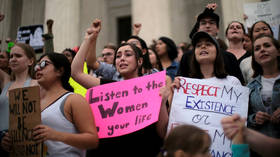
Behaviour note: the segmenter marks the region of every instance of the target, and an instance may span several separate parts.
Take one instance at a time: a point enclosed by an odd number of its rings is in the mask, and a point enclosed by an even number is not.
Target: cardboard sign
[[[279,39],[279,35],[280,17],[280,9],[279,11],[280,1],[278,0],[269,0],[271,1],[264,2],[260,2],[248,3],[244,4],[244,13],[248,16],[248,20],[247,18],[246,22],[247,27],[252,27],[253,24],[258,21],[262,20],[267,22],[271,27],[273,31],[274,37],[277,39]]]
[[[19,27],[17,34],[17,42],[21,43],[25,43],[30,45],[30,46],[34,48],[34,50],[42,50],[44,43],[42,39],[43,29],[43,25],[33,25],[29,26],[25,26]]]
[[[41,118],[40,97],[39,86],[32,86],[34,87],[29,87],[14,89],[9,91],[9,112],[10,116],[9,123],[9,134],[12,140],[13,146],[12,151],[10,154],[11,157],[41,157],[41,144],[35,143],[32,138],[32,130],[36,125],[41,124]]]
[[[165,71],[153,74],[128,80],[97,86],[92,88],[87,91],[86,97],[91,107],[94,116],[99,138],[107,138],[119,136],[131,133],[150,125],[158,120],[159,113],[162,99],[159,95],[159,89],[165,85]]]
[[[216,157],[217,156],[232,156],[231,147],[231,142],[225,136],[222,128],[220,123],[222,118],[236,113],[243,117],[247,117],[248,107],[249,88],[241,86],[235,86],[231,84],[218,84],[220,83],[208,80],[196,79],[184,78],[182,77],[180,81],[181,88],[174,90],[174,94],[172,102],[172,106],[169,118],[168,132],[175,126],[185,124],[189,124],[197,126],[208,132],[212,139],[211,155]]]

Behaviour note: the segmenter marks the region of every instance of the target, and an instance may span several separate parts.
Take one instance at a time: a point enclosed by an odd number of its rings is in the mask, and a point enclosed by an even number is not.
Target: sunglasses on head
[[[36,73],[40,68],[41,70],[44,69],[47,65],[52,64],[52,63],[46,60],[43,61],[35,65],[34,70]]]

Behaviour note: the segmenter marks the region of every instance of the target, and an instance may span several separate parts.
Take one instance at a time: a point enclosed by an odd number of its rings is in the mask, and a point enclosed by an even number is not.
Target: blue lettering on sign
[[[187,96],[186,100],[186,104],[185,106],[187,109],[203,111],[208,112],[219,113],[217,114],[231,115],[233,114],[235,110],[235,106],[228,104],[224,104],[220,102],[208,101],[196,100],[192,99],[195,97],[193,96]]]
[[[212,157],[232,157],[232,152],[227,152],[215,150],[211,150],[211,153],[210,153]]]

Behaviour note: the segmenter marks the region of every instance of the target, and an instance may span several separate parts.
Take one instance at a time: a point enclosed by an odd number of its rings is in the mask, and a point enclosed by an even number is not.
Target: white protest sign
[[[247,18],[246,23],[247,27],[251,27],[255,22],[262,20],[267,22],[271,27],[273,31],[274,35],[275,38],[278,39],[279,30],[280,20],[280,9],[279,11],[280,1],[278,0],[270,0],[272,1],[262,2],[248,3],[244,4],[244,13],[248,16],[248,20]]]
[[[211,154],[213,156],[232,156],[231,147],[231,142],[225,136],[222,128],[220,123],[222,118],[236,113],[243,117],[247,117],[248,109],[248,105],[249,89],[246,87],[229,84],[221,84],[218,82],[209,80],[185,78],[181,77],[180,80],[180,88],[174,90],[174,93],[171,110],[169,118],[168,131],[177,125],[185,124],[189,124],[197,126],[208,132],[212,139]]]

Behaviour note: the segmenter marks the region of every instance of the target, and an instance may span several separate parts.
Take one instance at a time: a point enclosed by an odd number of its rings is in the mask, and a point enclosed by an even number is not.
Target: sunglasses
[[[35,65],[34,70],[36,73],[40,68],[41,70],[44,69],[47,65],[52,64],[52,63],[46,60],[43,61]]]

